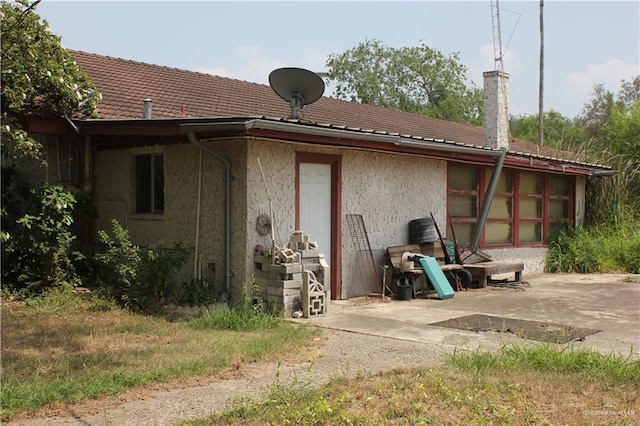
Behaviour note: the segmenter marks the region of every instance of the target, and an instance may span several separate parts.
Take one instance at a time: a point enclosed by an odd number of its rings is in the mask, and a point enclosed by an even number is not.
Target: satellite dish
[[[283,99],[289,102],[291,107],[291,114],[289,118],[298,118],[295,111],[318,100],[323,94],[325,86],[321,77],[307,69],[289,67],[276,69],[269,74],[269,83],[273,90],[277,94]]]

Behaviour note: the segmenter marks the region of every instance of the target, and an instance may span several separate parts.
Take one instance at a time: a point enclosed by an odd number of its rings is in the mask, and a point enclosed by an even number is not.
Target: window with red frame
[[[570,177],[507,169],[502,169],[480,243],[481,247],[531,246],[546,244],[553,233],[573,225],[574,178]],[[448,171],[448,210],[458,242],[462,244],[470,242],[478,220],[493,170],[491,167],[450,164]]]

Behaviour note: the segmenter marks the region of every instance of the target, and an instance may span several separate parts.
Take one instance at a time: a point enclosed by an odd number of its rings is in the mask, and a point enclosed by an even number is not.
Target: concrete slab
[[[482,348],[488,350],[495,350],[507,344],[538,345],[546,343],[518,338],[508,333],[465,331],[429,325],[436,322],[472,314],[481,314],[567,325],[577,327],[601,329],[599,333],[588,336],[582,341],[574,341],[560,346],[572,346],[576,348],[590,348],[606,354],[613,353],[640,359],[640,275],[623,274],[542,274],[525,276],[524,285],[515,287],[499,286],[457,292],[452,299],[420,298],[405,301],[358,298],[341,301],[331,301],[328,313],[324,316],[300,320],[321,327],[440,345],[449,350]]]

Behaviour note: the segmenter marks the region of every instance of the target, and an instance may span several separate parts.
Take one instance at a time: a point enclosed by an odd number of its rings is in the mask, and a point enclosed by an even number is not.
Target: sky
[[[422,42],[446,55],[457,53],[461,63],[467,67],[469,80],[478,87],[482,87],[482,72],[495,69],[494,26],[491,0],[409,1],[200,1],[76,1],[42,0],[35,12],[45,19],[66,48],[266,84],[270,71],[282,67],[300,67],[319,73],[327,71],[326,61],[329,54],[339,54],[368,40],[377,40],[389,47],[415,46]],[[554,110],[569,118],[577,116],[590,99],[595,84],[603,84],[606,89],[617,94],[622,80],[630,81],[640,73],[640,1],[568,1],[546,0],[543,7],[544,49],[544,111]],[[494,1],[499,7],[499,23],[504,69],[509,75],[509,111],[510,115],[537,114],[540,58],[540,2],[536,0]],[[334,88],[327,86],[324,95],[331,96]]]

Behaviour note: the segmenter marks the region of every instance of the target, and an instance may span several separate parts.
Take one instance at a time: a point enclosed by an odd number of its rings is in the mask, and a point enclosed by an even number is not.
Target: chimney
[[[498,70],[483,72],[484,84],[484,146],[496,149],[504,148],[509,149],[509,126],[508,103],[508,81],[509,75],[503,71]]]
[[[152,117],[152,100],[149,98],[145,99],[144,98],[143,107],[143,118],[146,119],[151,119]]]

